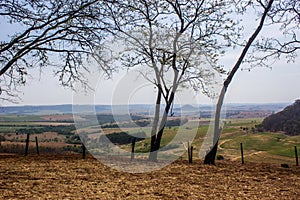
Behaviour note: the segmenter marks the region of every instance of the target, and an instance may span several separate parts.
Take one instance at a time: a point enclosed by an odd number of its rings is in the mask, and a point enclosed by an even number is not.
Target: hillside
[[[269,116],[263,120],[262,125],[264,129],[264,130],[276,132],[278,131],[282,131],[286,133],[288,135],[300,135],[300,100],[296,100],[292,105],[286,107],[286,108],[279,112]]]
[[[95,199],[192,199],[269,199],[299,199],[300,191],[300,171],[296,166],[286,169],[277,165],[248,163],[241,165],[240,162],[221,161],[217,161],[216,166],[203,165],[201,160],[193,163],[189,164],[185,161],[178,161],[160,170],[149,173],[133,174],[114,170],[91,158],[84,160],[79,156],[74,155],[66,156],[34,156],[26,157],[22,156],[0,155],[0,199]]]

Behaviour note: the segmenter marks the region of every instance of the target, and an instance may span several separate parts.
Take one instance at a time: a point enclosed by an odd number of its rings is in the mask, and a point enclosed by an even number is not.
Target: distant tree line
[[[74,125],[64,126],[66,125],[61,125],[57,126],[48,126],[36,127],[20,128],[15,131],[17,135],[20,134],[40,134],[46,132],[57,132],[58,134],[65,135],[73,135],[73,131],[76,129]]]
[[[282,111],[269,116],[263,120],[262,125],[263,129],[265,130],[274,132],[279,131],[283,131],[288,135],[299,135],[300,133],[300,100],[296,100],[292,105],[288,106],[283,110]]]
[[[101,126],[103,128],[118,128],[139,127],[150,127],[151,125],[151,120],[149,119],[141,119],[143,120],[138,120],[126,122],[119,123],[113,122],[108,123]],[[167,120],[166,125],[167,127],[180,126],[188,122],[188,119],[184,118],[185,119],[173,119]]]
[[[151,121],[149,120],[139,120],[137,121],[131,121],[118,123],[114,121],[115,122],[113,122],[108,123],[100,126],[103,128],[118,128],[123,127],[121,128],[136,127],[144,127],[149,126]]]
[[[148,119],[149,118],[137,115],[132,114],[130,115],[125,114],[123,115],[104,114],[97,114],[97,118],[98,122],[100,125],[108,123],[114,123],[116,122],[115,119],[118,119],[118,121],[123,122],[128,121],[129,119],[133,121],[144,119]],[[84,117],[88,120],[89,118],[89,116]],[[92,115],[91,117],[93,117]]]

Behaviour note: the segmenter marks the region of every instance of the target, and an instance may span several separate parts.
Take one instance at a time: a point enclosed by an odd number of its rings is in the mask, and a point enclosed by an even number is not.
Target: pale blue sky
[[[239,70],[232,82],[228,90],[226,98],[226,103],[261,103],[292,102],[296,99],[300,99],[300,94],[299,90],[300,82],[300,72],[299,59],[298,57],[297,62],[288,64],[282,63],[274,64],[272,69],[264,68],[256,68],[249,72]],[[49,71],[43,73],[40,80],[38,75],[29,80],[26,86],[22,88],[22,93],[20,93],[21,100],[20,104],[24,105],[33,104],[69,104],[73,103],[73,92],[69,89],[61,87],[58,82],[57,77],[54,77],[50,69]],[[112,100],[115,91],[122,76],[116,75],[113,80],[101,81],[98,86],[96,92],[95,103],[100,104],[110,104]],[[154,103],[155,99],[153,86],[142,85],[129,101],[134,103]],[[210,100],[201,94],[198,95],[198,103],[211,103]],[[120,99],[115,103],[122,104],[126,104],[128,101],[127,99]],[[9,103],[4,103],[1,105],[9,105]]]
[[[225,102],[230,103],[269,103],[284,102],[288,103],[300,98],[299,85],[300,87],[300,58],[298,57],[294,63],[287,63],[283,60],[277,62],[272,65],[272,70],[265,68],[255,68],[249,72],[247,71],[238,71],[228,90]],[[58,78],[55,77],[52,69],[45,70],[40,79],[38,70],[30,71],[32,78],[28,78],[26,86],[20,88],[21,92],[19,95],[21,99],[20,104],[25,105],[64,104],[73,104],[73,93],[70,89],[64,88],[59,85]],[[125,73],[118,74],[120,75],[115,75],[113,81],[102,81],[98,84],[95,96],[95,104],[111,104],[114,93],[122,77]],[[145,86],[138,89],[130,100],[130,103],[148,103],[152,104],[156,101],[153,86]],[[229,52],[222,61],[226,68],[231,68],[237,59]],[[6,26],[4,22],[0,22],[1,30],[0,37],[2,38],[16,29],[11,30],[11,26]],[[257,22],[250,17],[244,22],[247,23],[246,33],[250,35]],[[212,102],[208,98],[200,94],[197,98],[199,103],[207,104]],[[118,100],[113,102],[120,104],[126,104],[129,100],[118,97]],[[276,31],[266,29],[261,34],[271,34],[277,35]],[[14,105],[7,102],[0,102],[0,105]],[[186,98],[188,103],[188,98]]]

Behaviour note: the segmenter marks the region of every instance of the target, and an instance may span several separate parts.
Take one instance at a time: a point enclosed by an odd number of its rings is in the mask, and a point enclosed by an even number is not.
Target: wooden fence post
[[[37,155],[39,155],[39,151],[38,140],[37,136],[35,137],[36,147]]]
[[[192,163],[193,157],[193,145],[192,147],[191,145],[190,150],[189,163]]]
[[[85,159],[86,157],[86,149],[83,143],[82,144],[82,159]]]
[[[188,161],[190,161],[190,145],[188,141],[187,145],[188,153]]]
[[[242,164],[244,164],[244,158],[243,147],[243,143],[240,143],[241,153]]]
[[[134,160],[134,154],[135,146],[136,138],[134,137],[132,141],[132,145],[131,154],[131,161]]]
[[[299,162],[298,157],[297,148],[298,147],[294,146],[295,153],[296,165],[297,166],[299,166]]]
[[[192,159],[193,149],[193,145],[192,147],[188,141],[188,146],[187,144],[188,150],[188,162],[191,163],[192,163]]]
[[[25,156],[27,156],[28,155],[29,143],[30,134],[28,132],[27,134],[26,141],[25,152]]]

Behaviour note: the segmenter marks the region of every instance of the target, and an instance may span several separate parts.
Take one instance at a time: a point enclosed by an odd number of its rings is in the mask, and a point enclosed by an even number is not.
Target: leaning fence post
[[[39,155],[39,151],[38,140],[37,136],[35,137],[36,147],[37,155]]]
[[[83,143],[82,144],[82,159],[85,159],[86,157],[86,149]]]
[[[297,147],[295,145],[294,148],[295,152],[296,166],[299,166],[298,155],[297,151]]]
[[[192,163],[193,157],[193,146],[190,146],[190,152],[189,159],[189,163]]]
[[[30,135],[29,137],[29,135],[31,134],[27,133],[26,142],[25,152],[25,156],[29,155],[28,154],[29,142]]]
[[[242,164],[244,164],[244,158],[243,147],[243,143],[240,143],[241,153]]]
[[[190,145],[188,141],[187,145],[188,153],[188,161],[190,161]]]
[[[193,145],[192,147],[188,141],[187,145],[188,151],[188,162],[191,163],[192,163],[192,157],[193,149]]]
[[[134,152],[136,139],[135,136],[132,141],[132,145],[131,154],[131,161],[134,160]]]

